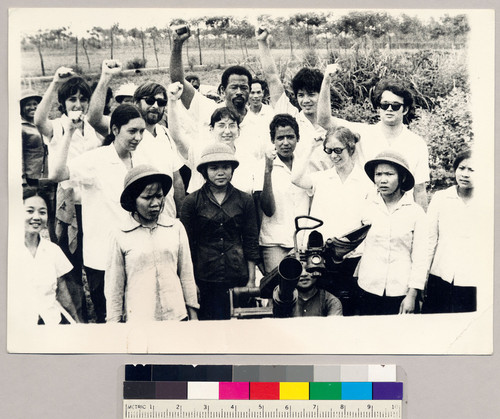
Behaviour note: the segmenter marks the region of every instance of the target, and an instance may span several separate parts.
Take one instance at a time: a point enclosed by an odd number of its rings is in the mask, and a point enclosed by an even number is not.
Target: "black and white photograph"
[[[7,350],[12,353],[357,354],[488,354],[493,353],[494,145],[494,10],[448,9],[173,9],[14,8],[9,10],[9,112],[8,157],[9,194]]]

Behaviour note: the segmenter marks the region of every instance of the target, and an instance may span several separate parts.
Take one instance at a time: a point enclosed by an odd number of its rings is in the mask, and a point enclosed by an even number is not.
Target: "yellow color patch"
[[[280,400],[309,400],[309,382],[280,382]]]

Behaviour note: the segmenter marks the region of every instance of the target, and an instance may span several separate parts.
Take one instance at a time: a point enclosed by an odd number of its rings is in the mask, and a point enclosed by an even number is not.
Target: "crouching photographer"
[[[327,290],[335,287],[340,265],[344,262],[344,257],[360,244],[365,238],[371,225],[366,225],[356,229],[339,238],[335,237],[328,239],[324,243],[322,234],[315,229],[322,225],[322,221],[310,216],[303,216],[295,218],[296,230],[294,236],[295,247],[293,252],[282,260],[277,268],[264,277],[260,285],[261,297],[273,299],[273,317],[282,317],[327,316],[343,315],[342,302]],[[297,234],[302,230],[314,230],[309,235],[306,249],[299,250],[297,244]],[[310,221],[317,222],[311,227]]]

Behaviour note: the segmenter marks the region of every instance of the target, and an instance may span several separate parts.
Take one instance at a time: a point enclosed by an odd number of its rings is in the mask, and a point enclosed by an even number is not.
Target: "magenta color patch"
[[[219,382],[219,400],[249,400],[249,382]]]

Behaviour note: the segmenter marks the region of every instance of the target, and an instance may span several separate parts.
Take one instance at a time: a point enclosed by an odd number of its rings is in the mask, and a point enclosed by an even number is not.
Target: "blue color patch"
[[[342,382],[342,391],[341,395],[343,400],[372,400],[372,382]]]

